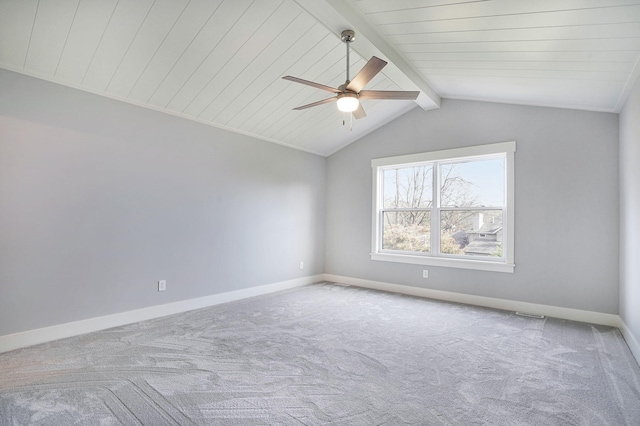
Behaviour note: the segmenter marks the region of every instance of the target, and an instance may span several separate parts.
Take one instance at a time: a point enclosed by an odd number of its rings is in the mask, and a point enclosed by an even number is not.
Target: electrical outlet
[[[158,283],[158,291],[165,291],[166,289],[166,280],[159,280]]]
[[[428,279],[428,270],[424,269],[426,270],[423,270],[422,277],[426,279],[427,277]]]
[[[299,264],[299,268],[302,270],[304,267],[304,263],[302,260]]]

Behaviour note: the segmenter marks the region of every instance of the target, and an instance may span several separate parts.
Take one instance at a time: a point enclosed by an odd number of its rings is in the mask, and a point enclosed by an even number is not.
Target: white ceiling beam
[[[403,90],[417,90],[421,92],[416,102],[424,110],[440,108],[440,97],[408,62],[349,4],[344,0],[294,0],[297,3],[339,38],[342,31],[350,28],[356,32],[356,40],[350,47],[364,58],[376,56],[388,62],[383,72],[386,76]]]

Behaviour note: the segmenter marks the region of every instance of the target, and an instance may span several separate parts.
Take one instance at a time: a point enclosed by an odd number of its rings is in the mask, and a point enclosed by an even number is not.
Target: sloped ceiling
[[[619,111],[640,71],[640,0],[254,0],[0,0],[0,67],[325,156],[417,106],[427,110],[439,107],[441,97],[615,112]],[[345,82],[345,46],[340,39],[341,30],[354,28],[357,40],[352,44],[351,69],[352,77],[373,54],[390,62],[369,84],[366,89],[422,91],[417,101],[362,101],[368,117],[352,122],[331,103],[302,111],[291,111],[294,107],[329,97],[326,92],[280,79],[287,74],[335,87]]]

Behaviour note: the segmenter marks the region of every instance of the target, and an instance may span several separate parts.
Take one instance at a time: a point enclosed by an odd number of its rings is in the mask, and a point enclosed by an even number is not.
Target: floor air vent
[[[543,319],[546,318],[542,315],[533,314],[520,312],[515,312],[516,315],[526,317],[539,319]]]

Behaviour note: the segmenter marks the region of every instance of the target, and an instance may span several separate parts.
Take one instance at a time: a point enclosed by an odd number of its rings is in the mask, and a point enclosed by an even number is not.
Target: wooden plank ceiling
[[[637,79],[640,48],[640,2],[636,0],[433,0],[357,0],[352,3],[387,40],[412,63],[440,96],[447,98],[474,99],[523,104],[615,112],[619,112],[633,83]]]
[[[640,0],[313,0],[0,0],[0,67],[322,155],[328,155],[419,104],[426,109],[437,107],[442,97],[618,112],[637,76],[640,47]],[[345,81],[345,49],[337,29],[354,28],[358,35],[352,46],[351,76],[355,74],[373,53],[391,62],[367,87],[372,90],[422,90],[421,101],[363,101],[368,117],[354,122],[350,132],[347,117],[330,104],[295,112],[291,108],[331,96],[326,92],[280,79],[287,74],[336,87]]]

